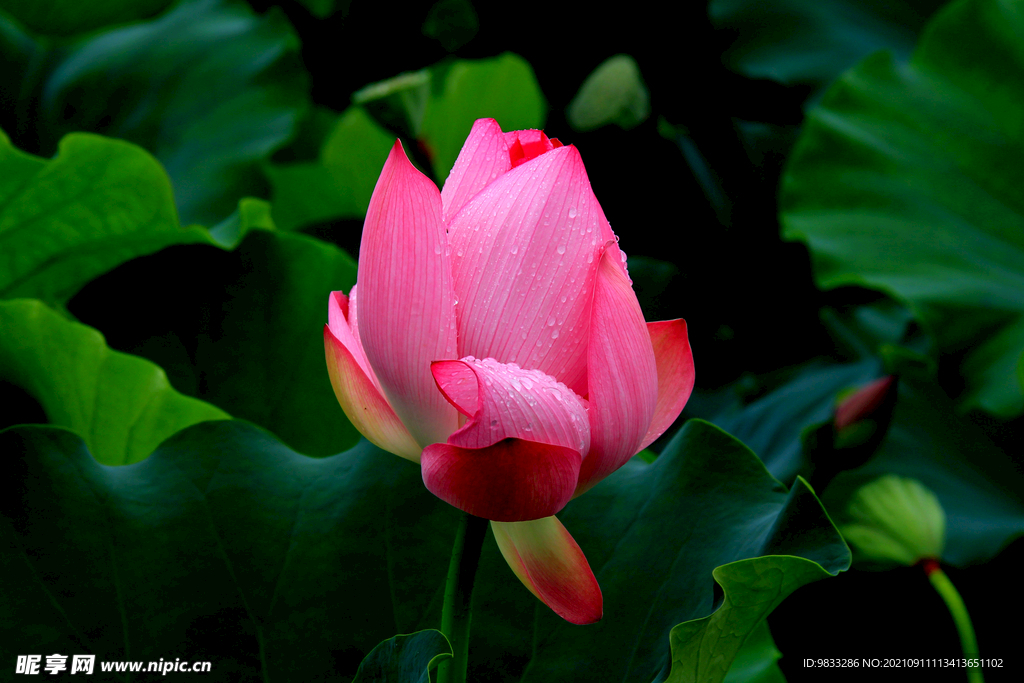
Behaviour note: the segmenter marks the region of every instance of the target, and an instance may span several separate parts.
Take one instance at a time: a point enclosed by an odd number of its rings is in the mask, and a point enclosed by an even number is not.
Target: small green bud
[[[940,557],[944,547],[945,535],[945,513],[935,494],[916,480],[892,475],[886,475],[863,486],[852,497],[846,512],[848,523],[840,525],[840,530],[848,542],[868,560],[894,562],[909,566],[922,560]]]

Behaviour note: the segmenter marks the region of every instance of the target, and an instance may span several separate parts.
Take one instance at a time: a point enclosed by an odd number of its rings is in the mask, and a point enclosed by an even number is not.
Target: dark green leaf
[[[917,479],[937,494],[947,514],[947,541],[943,558],[951,564],[961,565],[988,560],[1024,531],[1024,477],[1016,470],[1012,460],[976,426],[956,414],[952,404],[932,378],[903,374],[890,427],[870,461],[850,471],[841,473],[821,494],[829,510],[840,513],[856,488],[883,474],[894,473]],[[786,481],[807,468],[807,452],[803,443],[806,432],[832,419],[836,397],[844,390],[867,383],[882,374],[880,361],[868,359],[856,364],[812,366],[784,386],[741,409],[716,418],[716,423],[736,434],[757,449],[771,473]]]
[[[905,308],[886,298],[873,304],[857,306],[843,313],[827,307],[822,309],[820,315],[822,322],[828,330],[842,356],[849,360],[862,360],[880,355],[885,349],[898,345],[912,347],[925,354],[932,343],[924,334],[915,334],[912,325],[912,314]]]
[[[901,58],[909,55],[919,32],[930,14],[943,5],[945,0],[783,0],[767,3],[756,0],[712,0],[707,11],[715,27],[737,36],[723,56],[723,61],[731,68],[751,78],[770,79],[786,84],[825,85],[863,57],[879,49],[893,49]]]
[[[428,69],[412,72],[404,72],[391,78],[368,85],[352,95],[352,103],[361,106],[385,127],[408,138],[414,139],[420,135],[426,103],[431,94],[432,87],[436,87],[435,79],[443,76],[443,70],[436,70],[440,76]]]
[[[329,219],[348,218],[363,218],[379,174],[394,142],[394,137],[379,126],[359,107],[351,107],[338,118],[323,144],[318,161],[269,165],[266,169],[273,191],[274,217],[280,228],[289,230]]]
[[[40,403],[50,423],[71,429],[82,437],[97,460],[107,465],[121,465],[143,460],[162,441],[183,428],[202,421],[225,419],[229,416],[214,406],[179,394],[172,389],[163,370],[146,360],[110,350],[97,330],[67,320],[37,300],[0,301],[0,380],[7,381],[23,389]]]
[[[58,154],[51,162],[20,152],[0,131],[0,297],[35,297],[61,305],[88,281],[119,264],[137,256],[154,252],[172,244],[188,242],[215,243],[206,231],[199,227],[181,228],[175,214],[170,183],[159,163],[143,150],[131,144],[87,134],[73,134],[62,140]]]
[[[0,143],[0,297],[36,297],[60,306],[94,278],[132,259],[180,243],[207,245],[156,257],[172,266],[159,276],[144,260],[126,268],[138,275],[104,290],[91,312],[84,296],[72,306],[79,318],[106,332],[116,348],[147,357],[167,370],[176,389],[218,405],[234,415],[259,422],[302,451],[322,456],[353,445],[359,437],[338,407],[326,375],[320,329],[325,320],[327,295],[334,289],[349,289],[355,281],[355,262],[338,248],[301,236],[276,236],[264,229],[234,254],[221,253],[253,228],[274,228],[266,202],[243,198],[236,213],[209,232],[199,227],[181,228],[177,222],[166,176],[152,157],[132,144],[85,134],[68,135],[57,158],[48,162]],[[201,254],[217,263],[211,268],[200,267]],[[194,296],[183,296],[189,283],[198,290]],[[136,335],[128,345],[118,335]],[[126,311],[131,311],[132,325],[125,326]],[[154,330],[146,321],[164,326]],[[175,322],[171,312],[183,312]]]
[[[788,383],[746,406],[715,417],[714,422],[740,439],[758,454],[770,472],[782,481],[792,481],[807,465],[802,441],[803,433],[809,428],[832,420],[837,396],[845,390],[863,385],[879,377],[881,373],[880,363],[874,359],[868,359],[859,363],[827,366],[813,365],[800,373]]]
[[[302,4],[307,7],[311,14],[319,18],[324,18],[330,15],[334,11],[335,5],[335,0],[297,0]],[[347,7],[351,0],[343,1],[343,6]]]
[[[77,435],[55,427],[17,427],[0,433],[0,452],[10,455],[4,480],[0,602],[4,607],[1,654],[12,661],[17,652],[93,652],[100,661],[118,659],[154,660],[177,656],[212,661],[211,681],[267,680],[292,681],[336,680],[353,676],[361,660],[382,638],[436,626],[457,513],[425,491],[418,467],[366,444],[332,458],[314,459],[297,454],[258,428],[238,420],[203,423],[175,435],[142,462],[123,467],[106,467],[95,462]]]
[[[250,229],[257,228],[273,231],[276,227],[271,212],[270,203],[254,198],[244,198],[239,201],[237,210],[220,223],[210,228],[209,233],[212,238],[223,247],[232,248],[238,245]]]
[[[777,648],[771,635],[767,622],[765,621],[755,628],[738,653],[723,683],[785,683],[785,678],[778,666],[777,662],[782,655]]]
[[[323,457],[352,446],[360,437],[345,417],[334,395],[326,369],[322,328],[327,319],[327,300],[331,290],[349,291],[356,279],[356,263],[337,247],[303,235],[254,229],[232,253],[200,246],[179,247],[129,264],[90,285],[70,303],[70,310],[80,319],[107,333],[113,347],[153,360],[167,371],[173,385],[180,391],[217,405],[232,415],[261,424],[300,452]],[[132,326],[123,325],[123,311],[133,311]],[[251,221],[261,216],[243,206]],[[179,276],[187,268],[189,278]]]
[[[74,0],[1,0],[0,9],[9,14],[30,30],[42,34],[64,36],[80,33],[115,24],[125,23],[151,16],[169,6],[174,0],[101,0],[85,3]]]
[[[475,36],[479,28],[479,18],[470,0],[438,0],[433,5],[427,15],[422,28],[423,34],[439,41],[447,52],[454,52],[467,43]]]
[[[946,515],[946,542],[942,560],[960,566],[989,560],[1013,539],[1024,533],[1024,475],[1010,456],[995,445],[978,427],[957,415],[951,402],[936,384],[906,377],[902,382],[892,424],[874,459],[854,471],[840,474],[822,495],[829,509],[841,513],[856,488],[884,474],[892,473],[918,480],[937,495]]]
[[[1024,165],[1024,140],[1019,123],[1024,117],[1024,51],[1020,37],[1024,32],[1024,5],[1019,1],[959,0],[941,12],[929,25],[909,65],[900,65],[884,54],[870,56],[836,83],[810,116],[786,174],[781,199],[785,237],[806,241],[812,252],[818,283],[826,288],[855,284],[882,290],[908,305],[936,340],[940,351],[957,357],[968,385],[963,402],[1007,417],[1024,411],[1024,391],[1019,374],[1024,342]]]
[[[10,98],[19,103],[17,124],[9,132],[19,140],[33,141],[47,154],[67,132],[85,130],[132,141],[148,149],[163,163],[172,180],[177,206],[184,222],[216,223],[231,212],[240,197],[266,191],[257,165],[293,135],[298,117],[307,105],[306,78],[298,55],[299,41],[282,13],[274,9],[259,17],[245,3],[231,0],[187,0],[156,19],[94,34],[70,45],[50,48],[8,35],[0,53],[16,58],[27,50],[35,51],[19,82],[5,82]]]
[[[765,623],[762,619],[796,588],[829,575],[817,563],[795,557],[772,557],[746,560],[716,568],[713,575],[725,594],[722,606],[711,616],[678,625],[671,630],[672,670],[666,682],[675,683],[727,680],[726,672],[732,673],[731,663],[743,652],[742,648]],[[758,673],[768,680],[777,680],[781,675],[769,653],[768,660],[755,662],[764,669]],[[758,670],[748,661],[747,666]]]
[[[434,670],[439,662],[452,657],[452,650],[447,638],[439,631],[432,628],[411,634],[395,636],[377,645],[366,657],[360,665],[353,683],[430,683],[430,671]]]
[[[707,638],[702,656],[714,658],[721,668],[704,670],[698,680],[721,681],[743,640],[775,605],[768,599],[749,610],[735,610],[715,599],[713,573],[718,567],[730,590],[741,596],[779,578],[777,599],[801,584],[846,569],[850,553],[809,488],[799,482],[788,494],[743,444],[709,424],[692,419],[650,466],[636,458],[558,515],[584,551],[601,585],[605,603],[604,620],[587,628],[568,625],[527,594],[510,589],[502,559],[485,551],[475,602],[474,629],[488,633],[486,641],[474,639],[471,676],[478,680],[512,681],[592,680],[651,680],[672,666],[669,635],[679,622],[702,620],[696,628],[709,629],[730,621],[739,642]],[[501,656],[506,665],[500,671],[487,665]],[[768,576],[757,578],[757,568],[773,567]]]
[[[176,651],[216,662],[211,680],[267,679],[304,681],[352,675],[365,653],[391,634],[436,627],[457,513],[424,490],[418,467],[363,443],[349,452],[322,459],[301,457],[252,425],[233,421],[198,424],[172,437],[143,462],[115,469],[96,464],[76,435],[51,427],[16,427],[0,434],[0,452],[17,453],[7,479],[13,490],[0,499],[5,518],[0,591],[11,615],[2,622],[4,653],[94,651],[100,659],[152,660]],[[470,676],[475,680],[651,680],[671,663],[669,633],[678,622],[736,612],[714,598],[713,569],[740,560],[743,568],[784,560],[816,566],[820,576],[846,568],[849,553],[811,491],[799,484],[788,495],[743,445],[708,424],[692,421],[651,466],[635,460],[572,504],[560,516],[587,554],[604,591],[605,619],[595,626],[579,627],[562,622],[516,581],[490,539],[485,545],[476,593]],[[735,651],[723,648],[720,660],[726,668]],[[743,589],[752,587],[743,576],[730,580]],[[746,634],[757,624],[742,622],[736,628]]]
[[[428,69],[401,74],[390,79],[369,85],[353,95],[353,102],[363,107],[381,124],[404,136],[417,139],[430,159],[435,180],[442,185],[475,121],[480,118],[494,118],[505,131],[542,128],[546,114],[546,103],[529,63],[514,53],[505,53],[497,57],[487,59],[444,61]]]

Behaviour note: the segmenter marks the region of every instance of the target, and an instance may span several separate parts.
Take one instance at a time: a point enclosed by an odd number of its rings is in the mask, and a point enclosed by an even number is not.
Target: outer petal
[[[657,370],[658,396],[653,419],[639,449],[645,448],[667,430],[680,414],[692,391],[695,379],[694,365],[685,321],[681,319],[646,323],[655,355]]]
[[[475,195],[499,176],[512,168],[505,135],[498,124],[494,119],[479,119],[474,124],[445,183],[441,193],[444,219],[446,223]]]
[[[447,444],[434,444],[424,449],[422,463],[423,479],[428,489],[447,502],[477,516],[504,521],[515,521],[548,516],[563,508],[574,492],[582,455],[589,446],[589,429],[585,405],[571,390],[541,372],[498,363],[492,359],[478,360],[470,357],[459,361],[438,361],[431,366],[439,390],[463,413],[471,418],[464,427],[450,436]]]
[[[591,297],[602,248],[614,236],[592,191],[578,150],[570,146],[553,149],[507,172],[482,190],[450,221],[449,232],[458,320],[460,356],[490,357],[543,371],[563,382],[580,395],[586,395],[586,341],[588,337]]]
[[[485,448],[469,449],[447,444],[432,444],[424,449],[422,455],[422,477],[428,490],[455,507],[476,516],[499,521],[520,521],[549,516],[562,509],[573,496],[581,459],[579,452],[569,448],[510,438]]]
[[[603,255],[595,289],[588,356],[589,414],[591,429],[591,448],[581,468],[577,495],[587,490],[606,476],[620,467],[639,451],[654,417],[658,396],[658,374],[652,343],[635,294],[623,268],[619,250],[613,244]]]
[[[431,360],[456,358],[456,330],[451,273],[444,226],[441,219],[441,199],[436,187],[408,161],[400,143],[396,141],[371,197],[361,241],[359,265],[359,334],[367,357],[392,408],[420,445],[443,441],[457,426],[457,413],[437,391],[429,369]]]
[[[374,385],[379,393],[383,393],[380,385],[370,365],[360,340],[357,325],[356,288],[354,284],[348,297],[342,291],[333,291],[329,297],[329,327],[334,336],[346,347],[360,367]]]
[[[564,619],[575,624],[589,624],[600,620],[603,615],[603,599],[599,585],[581,549],[562,524],[554,516],[526,522],[505,523],[492,521],[491,525],[498,547],[515,574],[531,592]]]
[[[330,326],[324,325],[325,350],[328,370],[332,386],[343,410],[350,421],[366,438],[380,448],[417,462],[420,460],[420,448],[357,360],[353,349],[341,341],[331,330]]]

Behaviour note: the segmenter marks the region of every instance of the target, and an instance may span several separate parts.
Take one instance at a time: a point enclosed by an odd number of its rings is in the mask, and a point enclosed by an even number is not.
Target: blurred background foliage
[[[973,612],[983,656],[1010,656],[1014,634],[999,616],[1024,609],[1014,580],[1024,553],[1024,486],[1020,447],[1024,426],[1024,181],[1019,160],[1024,156],[1024,6],[1020,1],[721,0],[598,11],[583,2],[516,5],[447,0],[405,8],[360,0],[203,0],[78,3],[62,0],[0,0],[0,296],[38,298],[48,305],[0,302],[0,390],[10,408],[0,426],[47,422],[76,429],[100,463],[134,463],[186,424],[231,415],[267,428],[293,452],[324,457],[352,447],[359,437],[341,416],[324,371],[320,334],[327,293],[354,283],[362,218],[383,160],[398,135],[420,169],[442,184],[474,118],[494,116],[505,129],[538,128],[580,149],[595,192],[627,253],[635,287],[648,320],[687,318],[698,382],[683,418],[709,419],[748,445],[787,487],[804,476],[837,520],[858,486],[888,472],[915,478],[936,494],[948,519],[943,559]],[[959,646],[942,606],[912,567],[878,572],[865,562],[838,577],[797,590],[752,637],[727,680],[818,680],[799,663],[806,656],[954,656]],[[835,424],[835,406],[849,391],[886,375],[897,377],[892,390],[853,435]],[[366,647],[339,655],[339,669],[353,670]],[[508,670],[521,671],[537,653],[518,652]],[[101,402],[129,385],[137,399]],[[106,406],[104,414],[66,408],[91,402]],[[665,449],[675,429],[656,443],[649,459]],[[421,614],[395,622],[428,627]]]

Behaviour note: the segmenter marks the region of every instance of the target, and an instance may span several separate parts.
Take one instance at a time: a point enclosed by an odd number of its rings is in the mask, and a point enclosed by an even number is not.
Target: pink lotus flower
[[[381,448],[421,464],[424,483],[438,497],[468,513],[489,519],[501,552],[527,588],[569,622],[590,624],[603,616],[601,591],[581,549],[554,515],[661,435],[680,413],[693,387],[693,364],[684,320],[645,323],[626,271],[625,257],[593,193],[579,152],[534,130],[504,133],[493,119],[476,121],[441,192],[410,163],[397,140],[380,175],[367,212],[360,248],[358,282],[347,295],[334,291],[329,300],[329,322],[324,331],[328,370],[344,413],[367,439]]]

